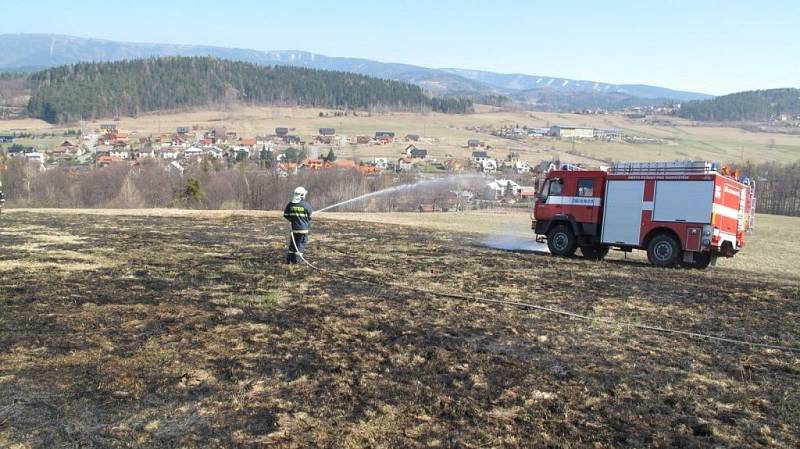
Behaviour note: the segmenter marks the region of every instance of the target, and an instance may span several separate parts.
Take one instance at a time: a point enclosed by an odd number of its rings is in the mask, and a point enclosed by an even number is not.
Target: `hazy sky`
[[[2,14],[0,33],[53,33],[125,41],[199,44],[271,50],[304,50],[332,56],[349,56],[435,67],[451,67],[574,78],[616,83],[639,83],[716,94],[759,88],[800,87],[800,0],[738,1],[551,1],[447,1],[277,1],[145,1],[83,0],[73,1],[1,0]]]

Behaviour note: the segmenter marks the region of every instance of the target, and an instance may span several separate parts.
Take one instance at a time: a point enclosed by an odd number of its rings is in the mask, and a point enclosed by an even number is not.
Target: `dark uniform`
[[[312,208],[306,201],[302,200],[297,203],[289,202],[284,211],[284,217],[291,222],[293,239],[290,238],[288,251],[286,260],[288,264],[295,264],[302,260],[304,249],[308,241],[308,235],[310,227]]]

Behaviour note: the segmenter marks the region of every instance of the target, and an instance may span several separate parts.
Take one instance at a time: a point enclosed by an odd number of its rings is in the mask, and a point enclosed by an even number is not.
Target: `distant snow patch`
[[[564,87],[568,85],[569,84],[569,80],[564,80],[562,84],[562,87]]]

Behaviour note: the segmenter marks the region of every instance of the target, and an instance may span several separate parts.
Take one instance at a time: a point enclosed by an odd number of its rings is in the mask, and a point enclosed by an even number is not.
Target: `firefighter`
[[[308,191],[302,187],[297,187],[294,191],[291,201],[288,203],[284,211],[284,217],[291,222],[291,235],[286,261],[287,264],[296,264],[303,259],[303,253],[304,249],[307,244],[312,212],[311,206],[305,200]]]

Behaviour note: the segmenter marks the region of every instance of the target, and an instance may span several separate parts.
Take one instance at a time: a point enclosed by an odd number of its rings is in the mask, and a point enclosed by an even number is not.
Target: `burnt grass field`
[[[458,300],[337,277],[301,266],[289,271],[282,263],[287,237],[285,222],[280,217],[174,218],[11,213],[0,218],[0,447],[228,447],[461,448],[800,447],[800,354],[691,339],[583,321],[537,311]],[[593,262],[481,248],[478,236],[425,231],[416,228],[318,219],[306,255],[317,265],[374,281],[529,302],[591,315],[777,344],[800,347],[800,287],[797,280],[718,267],[708,271],[653,268],[640,262]]]

